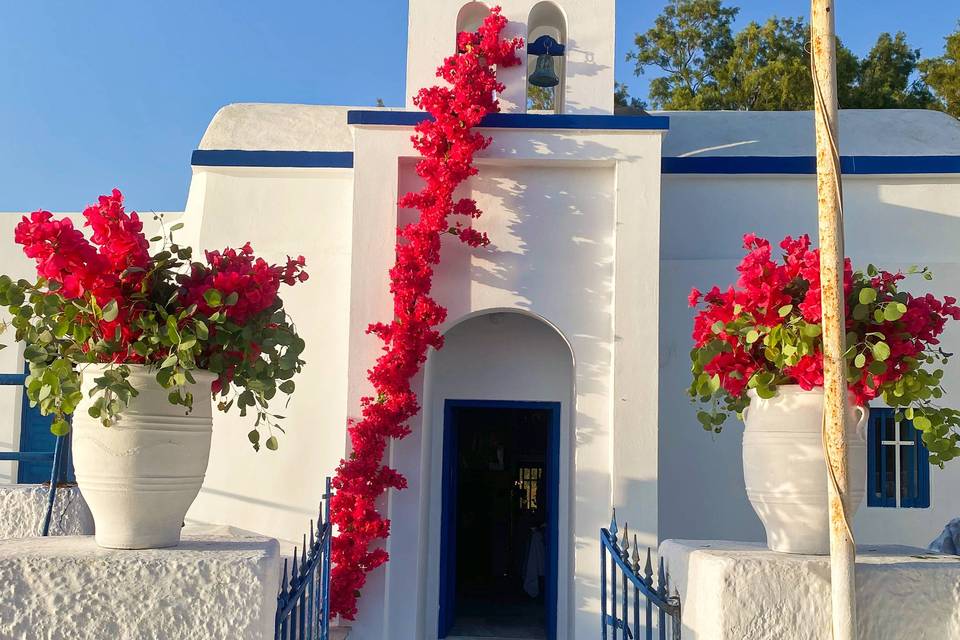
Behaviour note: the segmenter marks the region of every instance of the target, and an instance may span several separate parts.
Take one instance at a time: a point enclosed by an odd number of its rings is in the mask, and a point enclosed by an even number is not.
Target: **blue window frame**
[[[912,420],[902,419],[897,423],[894,408],[871,408],[868,429],[868,471],[867,494],[869,507],[907,508],[928,508],[930,504],[930,484],[929,453],[921,438],[922,433],[913,427]]]
[[[23,385],[29,370],[26,366],[23,374],[0,374],[0,386],[12,386],[21,388],[20,431],[18,450],[11,454],[4,454],[4,459],[18,460],[17,482],[23,484],[37,484],[51,481],[51,466],[58,440],[50,431],[53,416],[42,416],[39,407],[31,407]],[[66,439],[65,458],[61,464],[65,464],[58,473],[59,481],[75,482],[72,461],[69,450],[69,438]]]

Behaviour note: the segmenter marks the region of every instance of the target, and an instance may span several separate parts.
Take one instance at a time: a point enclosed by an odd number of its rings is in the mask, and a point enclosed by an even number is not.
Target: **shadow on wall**
[[[609,477],[595,472],[586,472],[579,475],[577,480],[589,484],[591,492],[582,494],[577,498],[577,508],[588,508],[595,513],[605,506],[605,517],[596,523],[594,530],[589,537],[577,537],[574,544],[578,558],[576,567],[577,579],[574,606],[575,611],[589,613],[589,617],[582,616],[578,619],[579,625],[575,630],[575,637],[594,637],[600,622],[600,603],[601,587],[599,567],[600,561],[600,528],[609,527],[613,508],[615,506],[619,512],[637,509],[630,509],[633,505],[609,505],[610,488]],[[645,557],[647,548],[651,549],[653,561],[657,561],[657,543],[648,532],[635,532],[628,522],[618,515],[618,525],[621,537],[625,527],[629,528],[631,550],[633,548],[635,534],[639,545],[641,557]],[[631,480],[628,485],[626,495],[648,495],[655,483]],[[590,500],[589,505],[587,496],[606,496],[605,500]],[[608,580],[612,577],[608,565]]]

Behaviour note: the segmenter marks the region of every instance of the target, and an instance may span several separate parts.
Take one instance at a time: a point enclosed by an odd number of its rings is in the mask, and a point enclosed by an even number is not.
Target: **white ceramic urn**
[[[82,374],[83,400],[74,415],[72,448],[77,484],[94,517],[96,542],[104,548],[137,549],[169,547],[178,545],[185,514],[200,490],[208,462],[212,432],[212,403],[210,387],[215,375],[205,371],[192,371],[197,383],[188,387],[194,397],[193,410],[188,414],[183,406],[168,402],[168,392],[157,383],[154,371],[143,365],[128,365],[131,371],[129,382],[139,391],[114,425],[105,428],[99,420],[89,416],[88,409],[93,400],[88,396],[96,380],[109,365],[86,364]]]
[[[801,554],[829,554],[828,478],[822,443],[823,388],[807,391],[796,385],[778,386],[776,397],[769,399],[760,399],[754,390],[748,391],[752,402],[744,413],[743,458],[745,487],[749,501],[765,527],[768,548],[774,551]],[[865,494],[866,469],[865,427],[869,410],[849,403],[847,422],[848,465],[851,499],[849,516],[851,521]]]

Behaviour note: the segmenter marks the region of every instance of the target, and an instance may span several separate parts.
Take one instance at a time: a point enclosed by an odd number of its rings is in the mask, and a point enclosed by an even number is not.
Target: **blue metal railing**
[[[41,528],[41,536],[48,536],[53,508],[56,496],[56,488],[67,478],[67,463],[69,447],[69,435],[56,437],[54,450],[50,452],[0,452],[0,461],[12,461],[23,463],[51,462],[51,469],[47,501],[45,513]],[[0,386],[24,386],[26,378],[26,374],[0,374]]]
[[[628,526],[624,524],[623,542],[621,547],[618,537],[619,532],[614,511],[609,529],[603,527],[600,532],[601,550],[601,639],[606,640],[612,636],[612,640],[632,640],[641,638],[653,640],[656,628],[659,640],[666,640],[670,629],[673,640],[679,640],[681,629],[679,596],[669,596],[662,558],[658,565],[657,581],[654,585],[651,551],[647,548],[645,565],[641,568],[639,548],[635,534],[631,548]],[[654,609],[656,609],[656,626],[654,626]],[[618,581],[620,597],[618,602]]]
[[[327,478],[316,531],[313,520],[310,521],[309,544],[305,533],[299,552],[295,546],[291,566],[284,560],[281,588],[278,595],[275,625],[275,640],[328,640],[330,615],[329,592],[331,566],[330,561],[332,534],[330,518],[331,479]]]

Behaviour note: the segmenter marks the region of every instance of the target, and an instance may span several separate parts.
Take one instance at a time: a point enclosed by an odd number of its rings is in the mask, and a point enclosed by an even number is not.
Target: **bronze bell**
[[[559,79],[555,71],[553,57],[548,53],[541,53],[537,58],[535,70],[529,77],[530,84],[538,87],[547,88],[554,87],[559,84]]]

